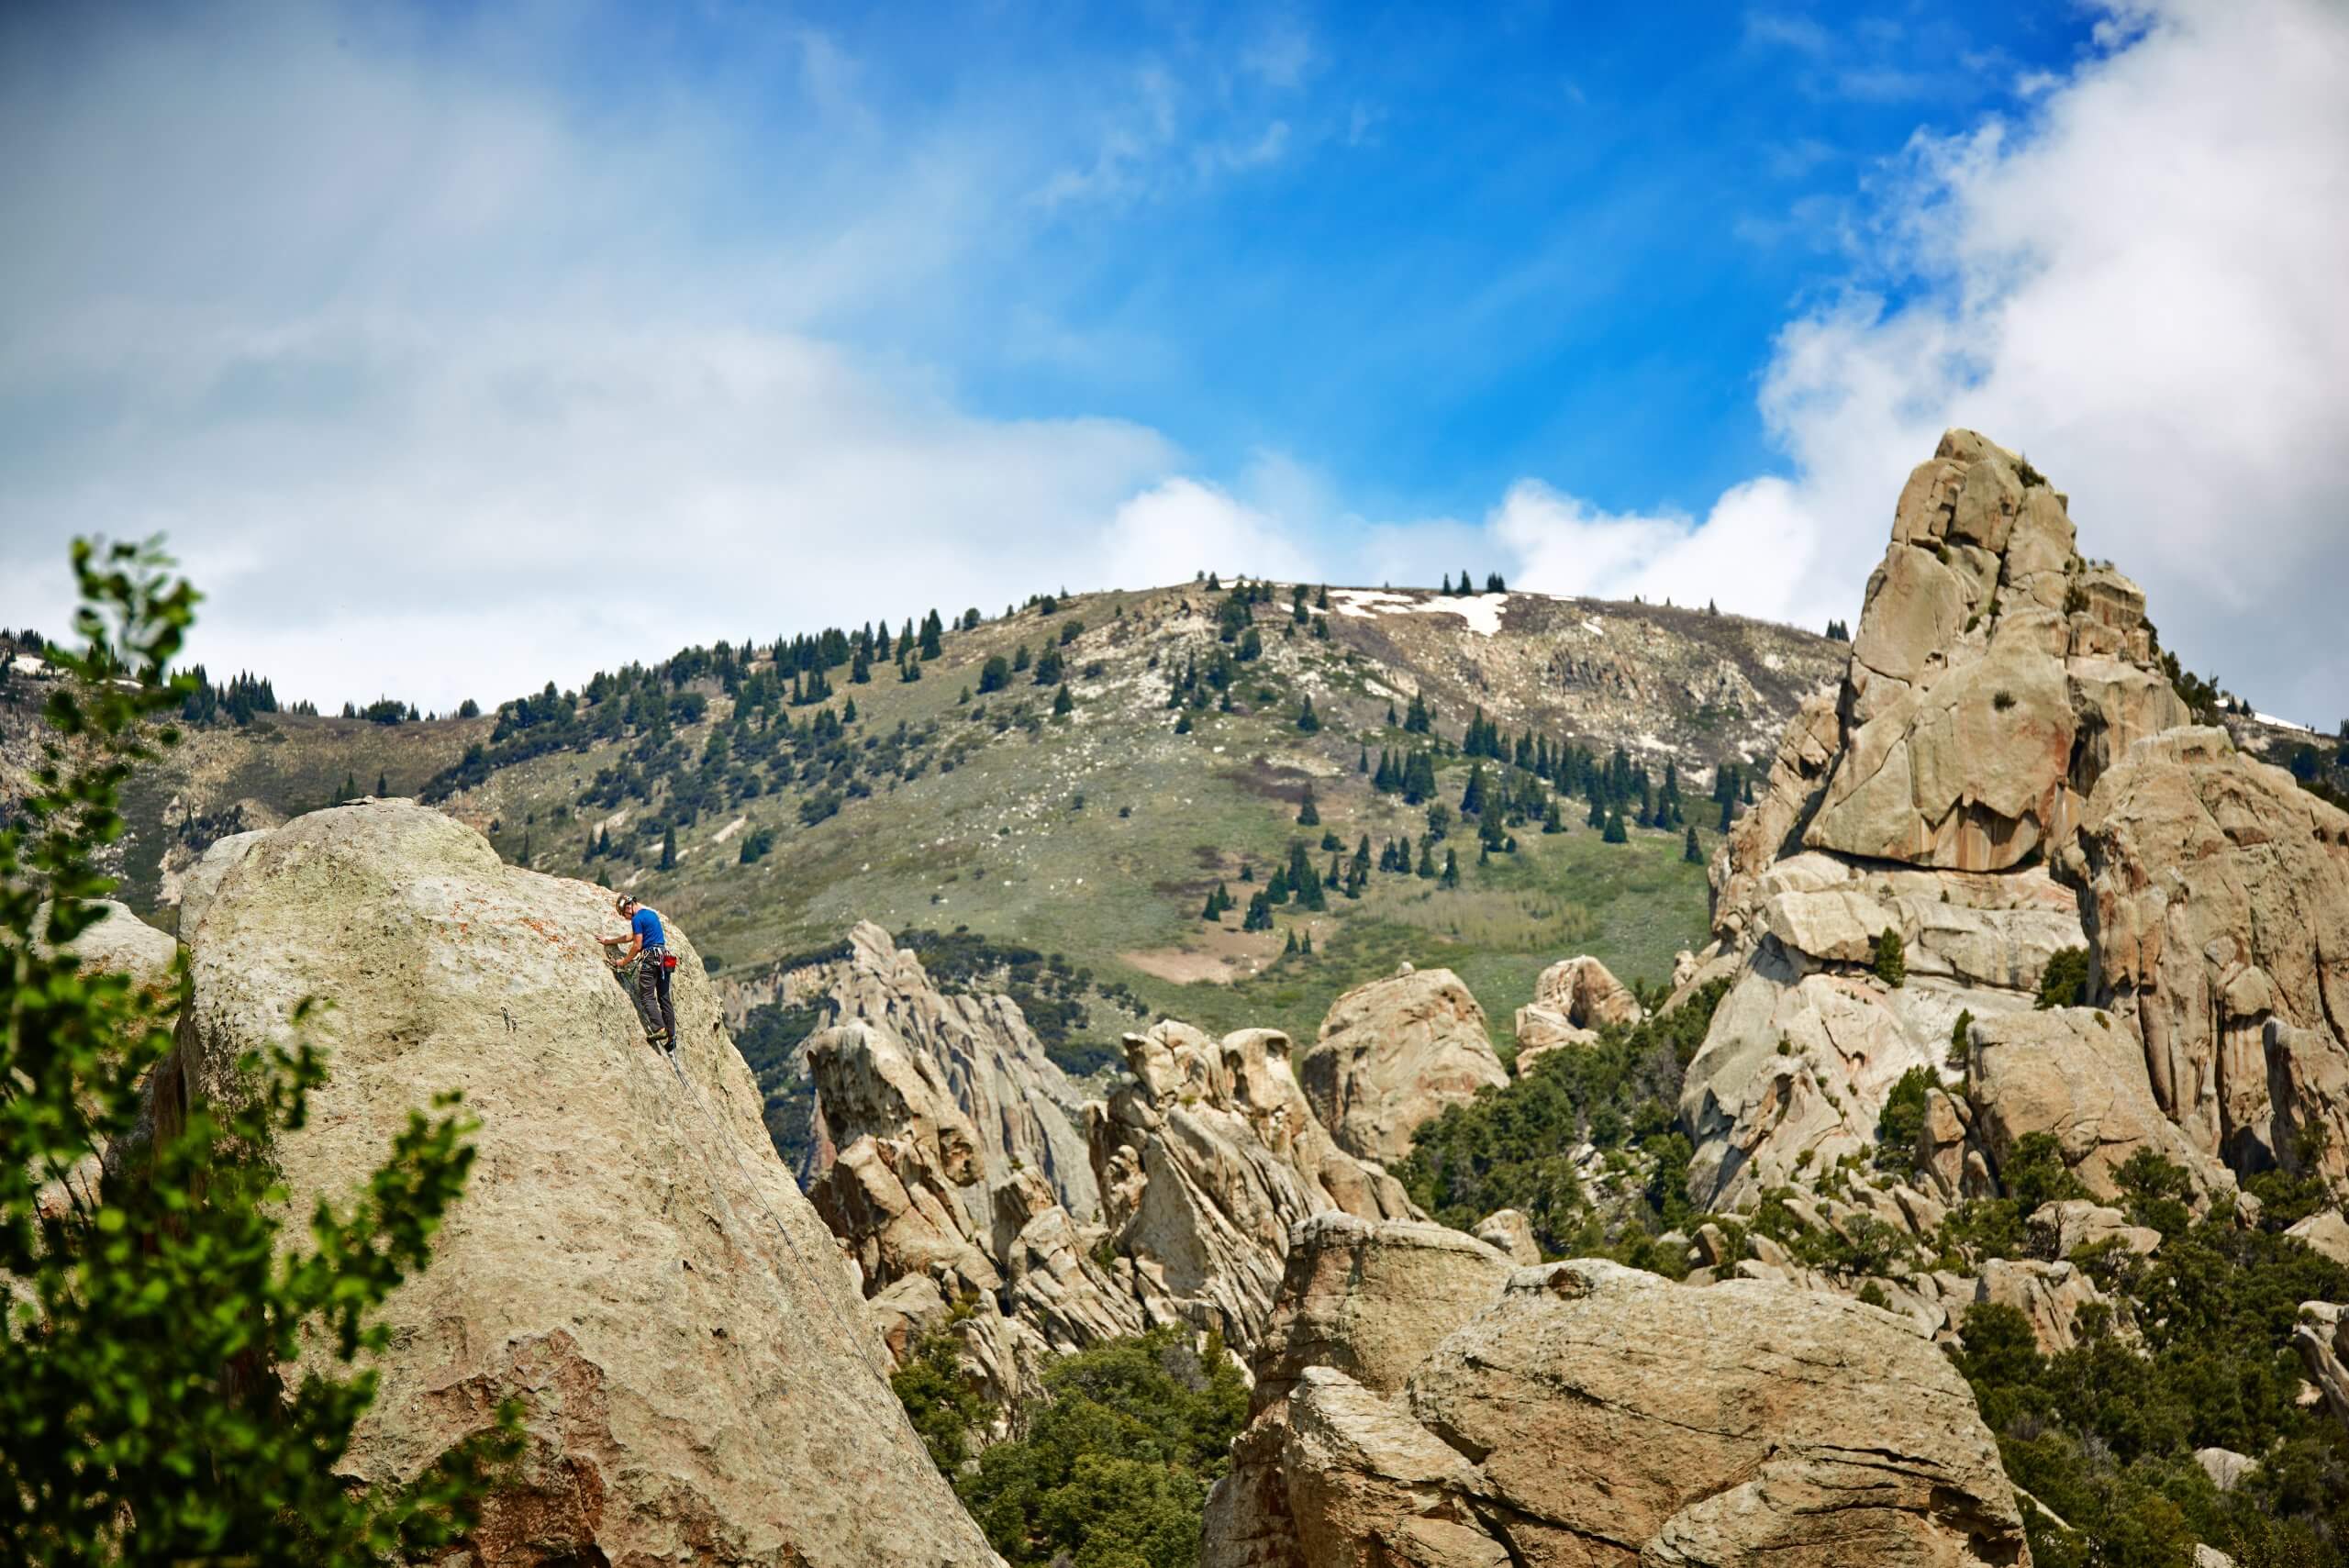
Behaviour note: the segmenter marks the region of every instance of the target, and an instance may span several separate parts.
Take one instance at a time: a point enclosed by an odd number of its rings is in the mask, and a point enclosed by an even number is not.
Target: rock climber
[[[670,972],[675,961],[668,955],[663,925],[657,912],[624,893],[616,899],[616,911],[630,924],[627,935],[598,939],[607,951],[626,947],[609,959],[614,969],[624,972],[634,963],[634,1000],[649,1041],[665,1051],[674,1051],[677,1035],[672,998]]]

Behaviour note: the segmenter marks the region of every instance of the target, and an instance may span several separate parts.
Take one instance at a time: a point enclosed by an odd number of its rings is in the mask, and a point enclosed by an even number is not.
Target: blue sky
[[[2349,573],[2349,318],[2337,281],[2349,256],[2349,18],[2329,0],[2134,0],[2004,7],[1889,0],[1866,5],[1334,7],[184,6],[131,13],[17,7],[1,20],[0,305],[0,621],[63,624],[63,539],[165,529],[211,598],[197,652],[329,704],[392,690],[430,706],[501,695],[689,642],[1219,570],[1409,583],[1464,566],[1557,593],[1674,595],[1807,625],[1854,614],[1901,476],[1954,421],[2023,448],[2073,495],[2084,547],[2141,577],[2171,643],[2266,706],[2329,727],[2349,706],[2349,669],[2315,585]]]

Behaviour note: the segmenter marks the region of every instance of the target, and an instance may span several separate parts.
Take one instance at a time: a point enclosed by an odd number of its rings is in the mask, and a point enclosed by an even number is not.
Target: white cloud
[[[1099,561],[1104,581],[1122,584],[1159,584],[1188,581],[1201,571],[1279,580],[1301,580],[1317,576],[1311,557],[1294,537],[1294,526],[1287,520],[1252,506],[1218,487],[1189,478],[1171,478],[1130,499],[1116,509]]]
[[[2022,448],[2072,495],[2083,547],[2139,577],[2168,643],[2266,708],[2329,727],[2349,702],[2336,601],[2349,568],[2349,290],[2348,15],[2318,0],[2167,0],[2108,14],[2104,53],[2034,93],[2024,119],[1916,146],[1867,192],[1876,220],[1832,224],[1855,262],[1851,288],[1783,329],[1759,394],[1788,471],[1731,486],[1698,517],[1607,511],[1527,478],[1479,518],[1364,521],[1303,466],[1261,453],[1227,486],[1207,483],[1163,435],[1119,420],[984,418],[923,365],[850,351],[824,335],[837,316],[952,310],[960,266],[1044,168],[965,135],[905,147],[872,134],[855,62],[825,39],[786,31],[816,128],[760,213],[736,211],[745,158],[729,102],[653,96],[588,122],[507,79],[429,68],[405,41],[293,13],[246,13],[236,28],[140,28],[68,72],[31,49],[0,50],[0,623],[61,625],[64,538],[167,528],[209,593],[197,656],[268,671],[289,695],[487,700],[682,643],[1012,600],[1044,587],[1187,580],[1196,569],[1408,584],[1499,568],[1520,587],[1704,603],[1813,626],[1854,614],[1902,477],[1952,423]],[[1204,144],[1172,77],[1147,77],[1063,199],[1142,190]],[[1055,363],[1146,350],[1012,311],[1002,331]],[[1254,107],[1214,123],[1225,154],[1284,150]],[[1748,37],[1800,51],[1818,39],[1757,11]]]
[[[1764,416],[1792,461],[1792,476],[1737,486],[1693,529],[1674,519],[1609,518],[1565,497],[1521,486],[1488,520],[1493,537],[1519,551],[1519,574],[1598,592],[1642,591],[1812,624],[1855,611],[1865,575],[1882,550],[1898,484],[1947,425],[1968,425],[2022,450],[2070,495],[2084,552],[2113,559],[2143,584],[2166,643],[2261,704],[2327,727],[2349,708],[2349,645],[2338,634],[2340,587],[2349,577],[2349,12],[2310,0],[2169,0],[2108,18],[2118,49],[2041,95],[2028,122],[1913,147],[1863,261],[1864,275],[1900,285],[1898,299],[1856,289],[1783,330],[1761,395]]]
[[[1000,605],[1047,585],[1098,584],[1132,553],[1104,528],[1120,505],[1182,466],[1163,436],[1117,419],[976,417],[926,368],[851,351],[818,334],[828,316],[932,294],[969,243],[972,207],[1013,183],[981,162],[923,147],[886,167],[857,141],[854,62],[799,33],[813,114],[845,128],[834,159],[779,191],[753,241],[711,244],[696,233],[712,164],[740,157],[721,105],[632,108],[590,127],[507,78],[491,83],[297,14],[247,13],[227,39],[145,28],[106,39],[79,73],[0,65],[1,210],[16,240],[0,256],[0,622],[63,629],[65,538],[165,532],[208,598],[191,652],[212,666],[266,671],[283,694],[331,705],[386,691],[432,707],[499,696],[717,636],[767,638],[836,621]],[[847,183],[866,171],[859,200],[806,188]]]

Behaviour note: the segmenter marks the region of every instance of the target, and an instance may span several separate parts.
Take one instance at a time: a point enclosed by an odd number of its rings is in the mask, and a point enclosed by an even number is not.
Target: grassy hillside
[[[929,651],[854,630],[826,647],[698,650],[472,718],[391,724],[280,715],[200,728],[134,798],[124,866],[135,905],[167,909],[180,872],[212,838],[377,788],[420,795],[484,831],[508,860],[631,889],[680,920],[751,1001],[779,961],[834,944],[853,921],[974,935],[1056,956],[1080,1007],[1066,1032],[1097,1042],[1151,1015],[1180,1016],[1210,1029],[1273,1024],[1308,1040],[1338,992],[1403,961],[1458,969],[1487,1007],[1500,1040],[1545,963],[1590,951],[1624,976],[1659,980],[1704,928],[1705,884],[1682,830],[1636,825],[1672,769],[1701,854],[1711,852],[1720,807],[1709,798],[1719,764],[1753,767],[1799,696],[1838,667],[1840,647],[1790,629],[1694,611],[1487,594],[1465,599],[1375,590],[1314,594],[1194,586],[1043,601],[990,620],[941,622]],[[1319,875],[1345,869],[1367,837],[1373,869],[1352,898],[1333,885],[1321,910],[1278,905],[1266,929],[1241,930],[1248,898],[1300,847]],[[1408,836],[1414,862],[1431,838],[1431,810],[1451,828],[1432,847],[1431,870],[1457,856],[1458,884],[1375,868],[1392,842]],[[1423,752],[1425,800],[1376,790],[1364,766]],[[1488,857],[1461,796],[1475,769],[1497,796]],[[1607,843],[1586,818],[1595,786],[1622,813],[1625,842]],[[1544,833],[1543,804],[1561,780],[1575,789]],[[1236,906],[1213,923],[1200,914],[1219,884]],[[1297,821],[1309,785],[1320,821]]]

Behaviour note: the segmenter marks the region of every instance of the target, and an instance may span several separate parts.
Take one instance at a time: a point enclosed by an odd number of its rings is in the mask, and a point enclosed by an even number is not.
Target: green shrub
[[[1906,977],[1905,947],[1899,931],[1897,928],[1887,927],[1878,933],[1874,945],[1874,972],[1889,986],[1898,987],[1903,985]]]
[[[1646,1218],[1659,1230],[1688,1219],[1685,1188],[1691,1149],[1674,1123],[1682,1078],[1728,985],[1716,980],[1671,1014],[1603,1030],[1597,1045],[1545,1052],[1526,1075],[1451,1107],[1416,1130],[1412,1152],[1394,1169],[1417,1203],[1441,1222],[1464,1230],[1496,1208],[1515,1207],[1526,1213],[1545,1256],[1606,1249],[1569,1155],[1583,1141],[1624,1147],[1653,1162],[1645,1191]]]
[[[1887,1096],[1876,1130],[1878,1145],[1875,1151],[1875,1162],[1879,1168],[1905,1173],[1917,1170],[1920,1159],[1929,1090],[1938,1086],[1938,1077],[1927,1067],[1912,1067],[1902,1075]]]
[[[2089,973],[2089,954],[2085,947],[2062,950],[2052,955],[2040,981],[2036,1006],[2042,1009],[2086,1005]]]
[[[1192,1568],[1197,1560],[1206,1493],[1227,1467],[1229,1446],[1247,1417],[1247,1387],[1217,1335],[1195,1351],[1187,1332],[1169,1327],[1090,1347],[1045,1368],[1046,1402],[1020,1414],[1015,1437],[989,1447],[953,1477],[956,1490],[996,1549],[1015,1568],[1039,1568],[1063,1561],[1088,1568]]]

